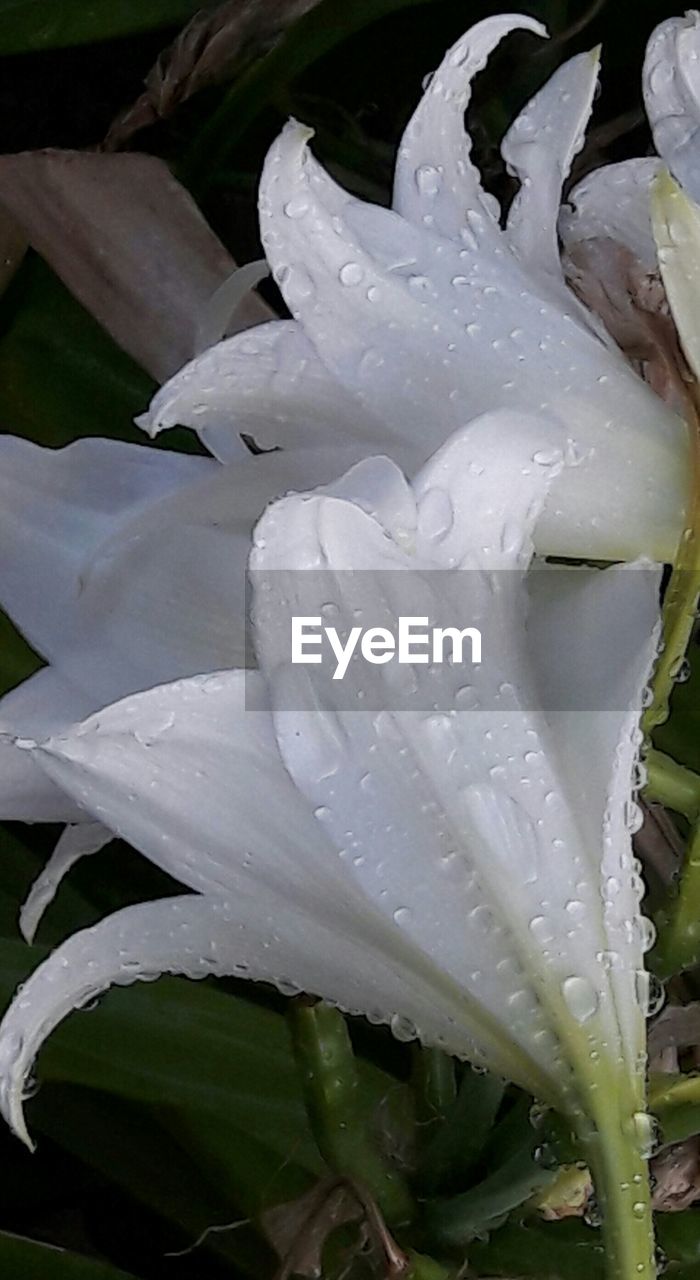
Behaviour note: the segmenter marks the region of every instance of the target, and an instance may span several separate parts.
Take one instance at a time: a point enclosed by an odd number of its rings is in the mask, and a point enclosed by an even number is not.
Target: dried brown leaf
[[[688,374],[660,276],[644,267],[627,247],[608,237],[595,237],[578,243],[569,250],[565,263],[568,280],[577,295],[602,321],[620,348],[654,390],[671,406],[684,414],[688,397]]]
[[[0,157],[0,203],[29,243],[40,253],[79,301],[132,357],[160,382],[194,355],[200,319],[214,292],[235,269],[235,262],[207,224],[187,191],[176,181],[162,160],[143,154],[114,155],[48,150]],[[236,317],[237,329],[271,318],[271,312],[256,294],[244,300]]]
[[[197,13],[168,48],[162,52],[145,79],[145,92],[112,123],[103,148],[111,151],[121,149],[137,131],[169,116],[181,104],[202,88],[237,74],[254,59],[264,56],[279,40],[289,26],[317,4],[320,0],[228,0],[216,8]]]
[[[700,1199],[700,1139],[692,1137],[679,1144],[666,1148],[651,1161],[651,1169],[654,1179],[653,1206],[656,1211],[665,1212],[682,1212]]]
[[[649,1056],[660,1054],[669,1049],[683,1050],[700,1045],[700,1002],[696,1001],[685,1005],[669,1005],[654,1019],[649,1032]]]
[[[326,1240],[330,1233],[342,1224],[359,1219],[363,1211],[352,1191],[343,1183],[335,1179],[325,1179],[296,1200],[267,1210],[262,1216],[262,1225],[268,1239],[283,1262],[283,1272],[308,1277],[321,1276],[322,1255]]]

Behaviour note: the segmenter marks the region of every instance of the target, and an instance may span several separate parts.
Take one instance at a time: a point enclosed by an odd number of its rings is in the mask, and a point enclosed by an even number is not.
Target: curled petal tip
[[[284,126],[279,136],[278,141],[294,147],[302,153],[306,148],[308,143],[315,134],[315,129],[297,120],[293,117],[290,118]]]
[[[20,909],[18,920],[18,926],[21,934],[25,942],[29,945],[33,944],[39,921],[35,916],[32,903],[27,898]]]
[[[23,1095],[29,1066],[22,1037],[6,1032],[0,1039],[0,1111],[14,1134],[31,1153],[35,1152],[36,1145],[31,1138],[26,1125],[23,1106]]]
[[[162,425],[155,414],[150,409],[145,412],[134,417],[133,421],[136,426],[151,438],[154,438],[159,432]]]

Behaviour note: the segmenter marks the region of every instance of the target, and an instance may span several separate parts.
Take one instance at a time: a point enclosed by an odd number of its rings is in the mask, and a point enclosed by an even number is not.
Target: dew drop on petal
[[[390,1023],[391,1031],[397,1040],[406,1042],[416,1039],[418,1034],[414,1023],[406,1017],[395,1013],[391,1018]]]
[[[348,262],[340,268],[339,275],[340,282],[346,286],[354,286],[359,284],[364,277],[364,272],[361,266],[355,262]]]
[[[454,513],[450,497],[443,489],[431,488],[424,495],[421,501],[418,514],[418,523],[421,534],[428,539],[438,541],[444,538],[452,528],[454,519]]]
[[[415,181],[418,191],[421,195],[433,198],[438,194],[442,184],[442,179],[438,169],[431,165],[419,165],[415,171]]]
[[[588,979],[580,976],[572,976],[564,980],[562,987],[562,994],[567,1007],[572,1016],[579,1023],[584,1023],[594,1016],[598,1009],[598,994]]]
[[[308,211],[309,207],[309,203],[307,199],[301,196],[297,196],[287,202],[284,206],[284,214],[291,219],[296,219],[305,215]]]

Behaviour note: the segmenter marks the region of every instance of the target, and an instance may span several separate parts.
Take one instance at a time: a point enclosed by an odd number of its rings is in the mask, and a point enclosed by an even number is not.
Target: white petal
[[[21,464],[5,470],[7,501],[0,511],[0,535],[8,531],[0,577],[0,598],[19,626],[71,684],[88,694],[88,705],[76,708],[69,721],[125,694],[182,676],[245,664],[245,570],[252,528],[269,499],[291,488],[325,481],[357,458],[359,449],[320,448],[252,457],[246,450],[235,466],[224,469],[213,462],[135,446],[100,449],[103,441],[80,442],[90,448],[49,451],[12,441]],[[118,465],[125,457],[126,475]]]
[[[286,892],[303,878],[312,896],[318,884],[336,883],[337,869],[324,834],[283,768],[276,746],[261,677],[255,672],[229,671],[191,678],[129,697],[45,742],[34,754],[50,776],[96,819],[189,887],[204,892],[226,893],[246,880],[269,882]]]
[[[654,185],[651,201],[652,218],[663,282],[683,350],[696,377],[700,376],[700,207],[666,174],[661,174]]]
[[[296,322],[278,321],[254,328],[218,344],[188,364],[163,386],[137,423],[153,437],[161,430],[177,425],[192,427],[213,455],[226,464],[248,453],[241,435],[249,435],[262,450],[374,441],[374,448],[380,447],[381,425],[330,376]]]
[[[16,745],[17,738],[25,742],[39,739],[89,713],[93,708],[92,700],[51,669],[45,667],[0,700],[0,818],[8,820],[60,822],[79,822],[82,816],[74,802],[50,780],[37,763],[30,751]]]
[[[152,979],[166,972],[200,978],[212,975],[230,975],[274,982],[286,991],[305,990],[328,998],[350,1011],[370,1011],[377,1021],[390,1021],[407,1036],[415,1023],[428,1043],[441,1043],[458,1053],[472,1053],[472,1045],[461,1024],[460,998],[444,993],[426,976],[407,967],[367,937],[361,922],[354,935],[342,905],[329,902],[325,920],[302,905],[258,888],[252,894],[244,889],[234,898],[184,896],[126,908],[68,939],[39,967],[18,992],[0,1028],[0,1108],[13,1129],[30,1147],[22,1106],[25,1081],[39,1048],[58,1023],[74,1009],[88,1005],[111,985],[128,985],[139,979]]]
[[[563,183],[568,176],[574,158],[582,147],[597,85],[600,61],[598,50],[576,56],[560,67],[520,113],[503,139],[501,151],[509,170],[519,179],[521,186],[510,209],[507,222],[508,239],[518,255],[533,270],[542,272],[560,282],[562,278],[557,232],[557,223]]]
[[[700,18],[697,11],[691,10],[683,17],[668,19],[656,28],[648,43],[643,74],[644,99],[657,150],[674,176],[693,199],[700,200]]]
[[[622,244],[649,270],[655,270],[657,265],[656,251],[650,219],[650,194],[653,183],[663,165],[655,156],[607,165],[592,171],[574,188],[560,214],[559,229],[565,248],[570,250],[583,240],[610,238]]]
[[[485,67],[491,52],[506,35],[515,30],[527,30],[546,37],[546,28],[533,18],[517,13],[488,18],[472,27],[448,52],[432,78],[420,103],[404,133],[397,158],[393,202],[394,209],[413,223],[433,229],[442,235],[456,238],[467,224],[480,239],[498,232],[498,203],[483,191],[479,174],[470,157],[471,141],[464,128],[464,114],[470,101],[472,78]]]
[[[640,736],[638,730],[643,691],[657,655],[660,621],[660,571],[646,564],[613,567],[605,571],[565,568],[542,568],[529,574],[528,589],[532,603],[528,627],[530,652],[548,723],[551,756],[558,762],[562,784],[576,810],[591,864],[599,878],[605,909],[606,946],[629,1069],[634,1073],[638,1056],[644,1049],[644,1021],[636,999],[637,975],[643,965],[643,938],[639,913],[639,883],[632,874],[633,768],[639,753]]]
[[[45,867],[33,883],[28,896],[21,907],[19,919],[20,931],[27,942],[32,943],[43,914],[54,898],[62,879],[81,858],[100,851],[113,837],[111,832],[99,824],[83,822],[77,825],[68,825],[59,839]]]
[[[109,538],[124,532],[132,521],[169,496],[216,472],[213,462],[109,440],[83,439],[61,450],[45,449],[7,434],[0,441],[0,602],[34,647],[51,659],[60,648],[62,636],[82,591],[82,576],[90,559]]]
[[[548,553],[613,559],[634,558],[640,553],[671,560],[680,533],[688,483],[686,431],[680,421],[634,373],[621,356],[608,350],[579,322],[576,305],[567,314],[533,291],[533,283],[510,253],[498,255],[463,248],[412,227],[391,212],[356,202],[330,181],[306,150],[307,132],[290,125],[270,151],[261,186],[261,212],[268,255],[288,303],[327,366],[385,425],[392,438],[422,449],[424,457],[477,414],[498,407],[546,413],[561,422],[562,442],[574,441],[583,460],[579,469],[567,471],[554,488],[536,533],[538,550]],[[290,219],[283,210],[293,200],[296,216]],[[403,463],[392,442],[390,451]]]
[[[456,438],[425,470],[415,487],[422,506],[430,494],[441,493],[454,514],[449,537],[421,535],[420,505],[414,549],[391,543],[365,512],[344,501],[322,495],[286,499],[268,511],[257,531],[259,545],[251,558],[257,648],[271,688],[277,737],[286,766],[336,844],[353,854],[347,870],[414,944],[497,1020],[566,1094],[568,1075],[566,1030],[559,1047],[548,1032],[577,1019],[566,1004],[569,976],[591,1004],[582,1013],[590,1036],[620,1048],[611,988],[599,956],[605,949],[599,876],[594,874],[554,759],[546,754],[548,728],[534,698],[519,619],[526,606],[514,570],[528,556],[529,534],[557,466],[551,429],[530,423],[500,451],[493,443],[493,423],[486,420]],[[366,668],[351,665],[344,680],[311,684],[306,668],[291,667],[284,621],[290,612],[314,615],[330,609],[342,634],[361,617],[389,626],[398,615],[437,614],[458,627],[471,624],[489,607],[493,650],[488,666],[466,674],[459,668],[411,667],[417,710],[397,706],[397,689],[387,665],[375,669],[385,700],[375,705]],[[512,590],[503,593],[485,568],[506,569]],[[491,528],[479,519],[493,493],[499,494]],[[434,572],[453,564],[471,566],[462,573]],[[465,690],[474,698],[469,710],[461,710]],[[483,470],[468,465],[470,447]],[[570,905],[574,897],[581,911],[577,922]],[[299,573],[316,565],[328,571]],[[544,460],[532,462],[539,445]]]
[[[196,352],[200,352],[217,343],[226,335],[236,331],[235,326],[236,313],[253,288],[269,275],[269,270],[266,260],[262,259],[248,263],[234,271],[212,294],[203,308],[197,325]],[[263,311],[264,307],[262,300],[255,298]]]

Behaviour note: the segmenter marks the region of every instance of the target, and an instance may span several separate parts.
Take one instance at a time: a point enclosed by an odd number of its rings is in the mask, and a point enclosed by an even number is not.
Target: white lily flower
[[[595,169],[576,186],[568,198],[570,207],[562,210],[558,227],[568,253],[578,246],[597,242],[612,241],[624,247],[645,270],[654,271],[659,263],[651,213],[651,198],[655,183],[667,169],[690,200],[700,201],[700,87],[697,70],[700,53],[700,13],[693,9],[683,16],[668,19],[657,25],[648,42],[642,76],[644,102],[658,155],[629,160]]]
[[[451,438],[410,484],[386,457],[361,462],[334,486],[280,500],[261,518],[252,555],[254,635],[259,670],[212,670],[136,693],[20,749],[51,787],[102,827],[121,835],[195,893],[125,909],[64,942],[23,985],[0,1028],[0,1102],[14,1130],[28,1141],[22,1111],[23,1084],[39,1046],[62,1017],[109,987],[162,973],[241,975],[311,992],[499,1071],[566,1113],[586,1143],[604,1195],[610,1190],[610,1247],[632,1274],[651,1274],[649,1237],[628,1227],[647,1212],[642,1154],[645,1049],[643,952],[650,939],[639,912],[640,883],[631,854],[633,769],[639,746],[638,718],[658,638],[658,577],[633,566],[597,572],[525,574],[533,554],[532,531],[563,465],[556,426],[503,410],[482,418]],[[460,626],[488,597],[495,612],[500,684],[477,672],[468,692],[459,667],[411,667],[417,686],[448,707],[443,713],[393,709],[388,674],[385,710],[345,710],[348,689],[313,710],[296,711],[289,690],[304,691],[287,645],[291,613],[332,608],[346,615],[356,606],[345,570],[362,570],[363,604],[384,606],[385,570],[397,570],[391,611],[413,613],[418,579]],[[184,565],[178,581],[184,600],[200,578],[214,597],[229,591],[227,560],[217,541],[201,537],[196,564]],[[161,499],[164,509],[205,491],[208,477]],[[562,710],[542,711],[544,688],[554,689]],[[111,544],[122,553],[149,545],[128,538]],[[500,593],[499,574],[517,580],[516,593]],[[221,538],[237,555],[235,526]]]
[[[260,186],[263,248],[294,320],[268,323],[214,346],[185,367],[157,395],[141,424],[152,433],[177,423],[193,427],[222,462],[237,466],[249,435],[263,448],[280,447],[290,459],[297,450],[328,442],[328,427],[360,457],[374,451],[387,451],[411,474],[452,433],[478,414],[496,408],[518,408],[547,415],[582,461],[577,469],[567,468],[553,487],[534,535],[540,553],[618,559],[644,554],[660,560],[672,560],[688,498],[688,447],[684,424],[643,382],[599,323],[566,286],[558,250],[557,225],[562,183],[583,140],[599,72],[597,55],[580,54],[561,67],[518,117],[503,139],[503,157],[521,185],[503,228],[498,204],[482,187],[462,121],[474,77],[500,39],[516,27],[544,35],[543,26],[525,15],[505,15],[480,22],[447,52],[405,133],[398,152],[392,212],[354,199],[333,182],[308,152],[309,130],[291,123],[270,150]]]

